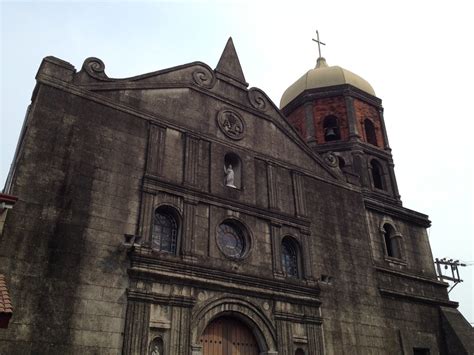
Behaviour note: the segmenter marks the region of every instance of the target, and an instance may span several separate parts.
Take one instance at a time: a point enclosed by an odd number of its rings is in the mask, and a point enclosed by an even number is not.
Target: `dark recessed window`
[[[430,355],[430,349],[426,348],[413,348],[413,355]]]
[[[326,117],[323,122],[324,137],[326,142],[340,140],[340,131],[338,121],[336,117],[331,115]]]
[[[178,225],[177,220],[174,215],[167,210],[168,209],[158,208],[155,212],[153,225],[152,236],[152,247],[153,249],[173,254],[176,254],[177,247],[178,229]]]
[[[298,247],[295,241],[287,237],[283,239],[281,247],[282,267],[283,272],[286,276],[296,278],[300,277],[299,267],[298,254]]]
[[[402,258],[401,251],[401,236],[396,233],[392,225],[386,223],[383,227],[384,240],[386,253],[386,256],[400,259]]]
[[[233,221],[226,221],[222,223],[218,226],[217,233],[217,243],[221,251],[227,256],[233,258],[240,258],[244,257],[248,249],[248,239],[245,231],[242,225],[238,222],[231,220]]]
[[[371,172],[372,176],[373,186],[378,189],[384,189],[384,187],[382,169],[381,165],[374,159],[370,161],[371,167]]]
[[[366,137],[366,141],[371,144],[377,146],[377,141],[376,130],[374,125],[372,121],[368,119],[365,119],[364,122],[364,128]]]

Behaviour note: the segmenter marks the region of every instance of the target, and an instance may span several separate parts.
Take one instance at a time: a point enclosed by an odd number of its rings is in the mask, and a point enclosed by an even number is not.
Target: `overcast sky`
[[[103,59],[108,76],[119,78],[141,74],[194,61],[202,61],[214,68],[229,36],[233,37],[246,79],[253,86],[262,88],[278,106],[283,91],[304,73],[315,65],[318,47],[311,41],[317,28],[322,41],[328,44],[321,49],[329,65],[339,65],[361,76],[371,83],[378,97],[383,100],[387,130],[396,166],[395,170],[404,206],[429,215],[432,223],[429,233],[434,257],[458,259],[472,265],[459,269],[464,281],[450,293],[451,299],[461,303],[460,309],[470,322],[474,322],[473,189],[473,158],[474,148],[472,94],[474,53],[472,36],[474,31],[470,1],[356,1],[314,0],[310,2],[288,1],[284,2],[270,1],[227,2],[209,1],[178,2],[146,1],[122,2],[102,1],[5,2],[1,1],[1,55],[0,186],[5,182],[26,110],[35,84],[34,77],[43,57],[52,55],[72,63],[79,71],[85,58],[93,56]]]

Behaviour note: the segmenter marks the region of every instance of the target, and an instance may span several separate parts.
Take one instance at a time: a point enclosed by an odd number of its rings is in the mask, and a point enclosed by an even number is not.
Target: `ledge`
[[[305,281],[276,280],[247,275],[233,273],[184,262],[180,259],[176,261],[161,259],[135,251],[133,251],[130,256],[132,264],[128,271],[129,276],[132,278],[146,280],[153,282],[175,282],[181,285],[187,285],[198,288],[204,288],[227,292],[246,294],[252,296],[276,300],[291,302],[313,306],[319,306],[321,303],[318,297],[320,293],[319,285],[311,286],[302,283]]]
[[[429,220],[427,215],[396,205],[390,205],[376,201],[373,199],[365,197],[364,200],[365,207],[369,210],[371,210],[387,215],[398,218],[402,220],[409,221],[422,227],[427,228],[431,226],[431,221]]]
[[[428,283],[435,285],[439,287],[447,288],[448,284],[444,282],[438,280],[420,276],[397,270],[390,269],[383,267],[379,266],[375,266],[376,271],[392,274],[400,277],[407,278],[417,281]]]
[[[459,306],[458,302],[434,298],[426,297],[398,291],[391,290],[379,287],[379,291],[382,296],[389,297],[400,298],[409,300],[421,303],[440,306],[440,305],[453,308],[457,308]]]
[[[229,208],[239,212],[255,216],[285,225],[293,226],[302,229],[303,232],[309,230],[311,224],[310,220],[306,217],[284,214],[274,210],[260,208],[249,204],[243,203],[227,198],[205,192],[188,186],[178,185],[153,175],[148,174],[144,176],[143,190],[146,192],[155,193],[158,191],[162,191],[175,194],[179,194],[184,197],[187,195],[192,196],[196,203],[200,202],[213,204],[217,206]]]
[[[128,299],[133,300],[143,301],[152,303],[163,304],[174,306],[185,307],[193,307],[196,302],[196,299],[192,297],[181,296],[169,295],[164,295],[152,292],[147,292],[142,290],[134,289],[127,289],[127,293]]]

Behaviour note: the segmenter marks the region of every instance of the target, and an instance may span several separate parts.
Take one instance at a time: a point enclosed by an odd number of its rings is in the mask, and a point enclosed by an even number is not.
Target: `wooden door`
[[[240,321],[234,318],[228,317],[220,317],[209,324],[200,338],[200,343],[203,347],[203,355],[258,355],[260,351],[255,338],[250,329]]]

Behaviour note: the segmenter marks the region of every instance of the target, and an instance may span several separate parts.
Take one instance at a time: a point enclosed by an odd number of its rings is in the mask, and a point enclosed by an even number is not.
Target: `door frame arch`
[[[202,348],[199,344],[199,338],[203,333],[207,326],[214,320],[223,316],[231,316],[236,318],[243,322],[252,332],[260,349],[260,355],[277,355],[276,346],[275,328],[272,323],[264,313],[255,305],[243,299],[234,297],[226,297],[212,300],[199,307],[192,313],[191,326],[191,335],[192,355],[202,355]]]

